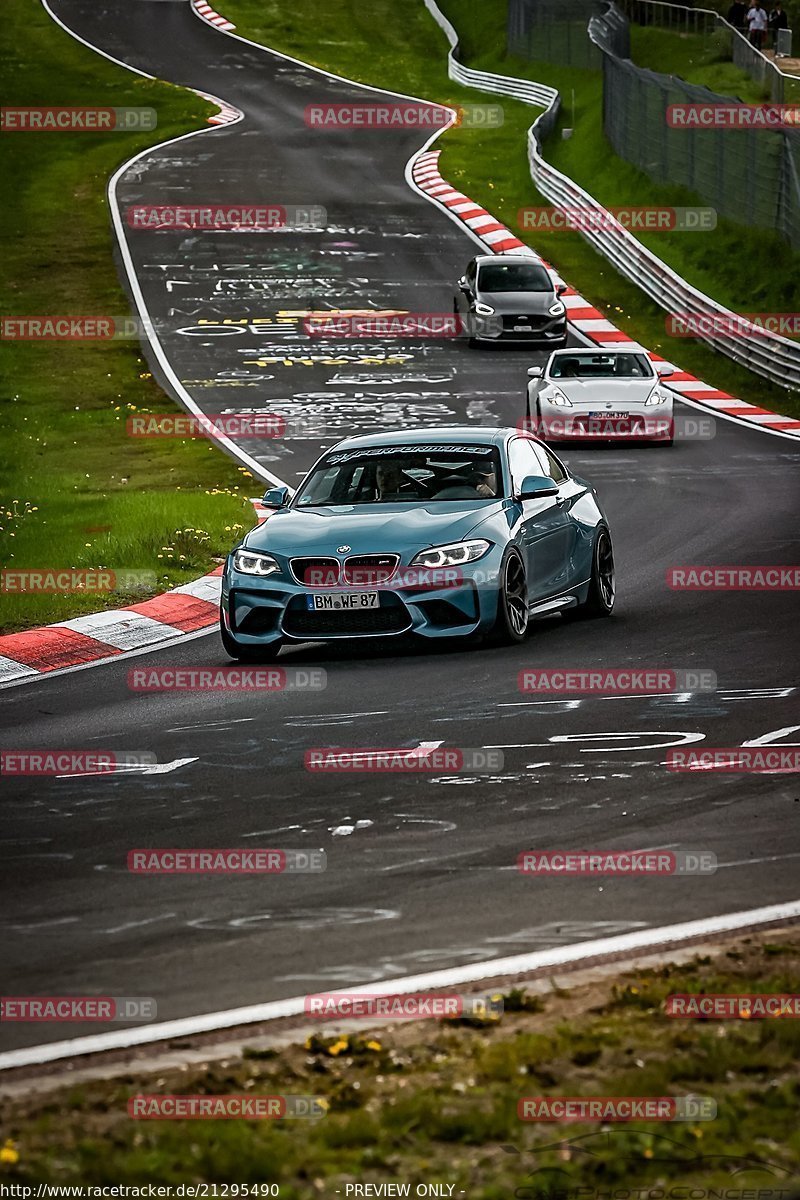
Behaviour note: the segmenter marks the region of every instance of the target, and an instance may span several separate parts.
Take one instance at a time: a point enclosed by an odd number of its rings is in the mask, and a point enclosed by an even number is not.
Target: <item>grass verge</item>
[[[492,1025],[429,1021],[343,1035],[314,1034],[303,1045],[246,1049],[239,1057],[146,1075],[133,1068],[121,1078],[68,1085],[55,1092],[0,1101],[0,1183],[122,1184],[279,1183],[282,1200],[342,1194],[345,1183],[410,1183],[445,1183],[474,1200],[507,1198],[565,1200],[580,1188],[626,1187],[628,1195],[671,1195],[665,1184],[680,1188],[768,1188],[772,1191],[719,1192],[727,1197],[789,1195],[800,1178],[800,1128],[795,1117],[800,1096],[800,1021],[775,1019],[681,1020],[665,1016],[665,998],[672,993],[796,993],[800,954],[796,930],[739,938],[709,956],[645,971],[623,972],[536,993],[516,989],[505,995],[505,1015]],[[708,1096],[717,1103],[716,1120],[662,1124],[534,1124],[517,1118],[519,1098],[541,1096],[676,1096],[689,1094]],[[134,1121],[127,1116],[127,1098],[137,1094],[312,1095],[322,1097],[328,1113],[320,1121]]]
[[[4,568],[124,568],[156,572],[156,586],[103,594],[20,595],[0,592],[0,630],[8,632],[138,600],[200,575],[237,540],[234,525],[252,525],[252,482],[212,442],[128,438],[124,420],[133,412],[178,410],[151,378],[135,341],[81,342],[1,342],[3,437],[0,446],[0,553]],[[120,164],[144,148],[202,125],[215,108],[183,89],[143,79],[112,64],[72,39],[33,0],[4,0],[5,39],[0,59],[6,81],[5,103],[15,106],[143,106],[157,110],[158,126],[154,132],[3,132],[5,167],[1,182],[4,315],[126,315],[130,308],[112,262],[113,239],[105,194],[107,179]]]
[[[761,379],[697,341],[667,338],[664,312],[610,266],[576,232],[526,232],[519,227],[518,213],[523,206],[548,204],[531,183],[527,162],[526,132],[538,110],[503,97],[504,126],[490,132],[464,128],[451,129],[435,143],[442,149],[442,175],[492,212],[559,269],[592,303],[638,340],[734,396],[776,411],[800,417],[800,396]],[[446,40],[423,6],[412,1],[374,0],[367,10],[355,0],[306,0],[301,9],[286,8],[277,0],[229,0],[224,9],[242,35],[353,79],[450,104],[485,100],[496,105],[498,97],[460,87],[446,77]],[[546,147],[549,159],[607,205],[697,205],[705,201],[684,189],[659,185],[612,153],[602,131],[600,73],[516,60],[505,55],[505,0],[487,0],[471,7],[454,0],[440,0],[440,6],[456,26],[463,46],[462,60],[474,67],[538,80],[560,88],[566,103],[561,125],[573,124],[571,91],[575,88],[574,135],[563,142],[558,130]],[[703,234],[655,233],[641,237],[648,246],[695,285],[738,311],[792,312],[796,306],[797,257],[777,237],[723,220],[715,231]]]
[[[651,27],[631,25],[631,57],[636,64],[664,74],[675,75],[690,83],[699,85],[724,96],[735,97],[753,105],[771,101],[771,88],[769,83],[760,85],[745,71],[735,66],[727,56],[723,42],[714,34],[707,36]],[[797,103],[800,98],[800,80],[787,77],[784,86],[786,103]]]

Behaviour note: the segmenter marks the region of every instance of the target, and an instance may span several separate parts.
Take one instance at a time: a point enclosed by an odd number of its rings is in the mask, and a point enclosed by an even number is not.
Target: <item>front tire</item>
[[[278,656],[283,643],[280,639],[265,646],[243,646],[236,642],[225,627],[222,617],[220,617],[220,634],[223,647],[228,656],[235,660],[251,662],[273,662]]]
[[[493,632],[493,640],[499,644],[507,645],[523,643],[527,635],[529,623],[527,578],[522,560],[517,551],[511,551],[506,558],[501,569],[501,580],[498,598],[498,610]]]

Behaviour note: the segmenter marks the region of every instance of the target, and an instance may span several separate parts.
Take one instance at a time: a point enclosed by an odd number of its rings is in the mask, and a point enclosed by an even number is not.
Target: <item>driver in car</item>
[[[497,498],[497,478],[494,469],[479,469],[476,473],[474,479],[474,485],[478,495],[482,498]]]
[[[399,464],[393,461],[378,463],[376,470],[377,499],[381,501],[389,501],[397,499],[410,499],[418,496],[418,490],[412,482],[406,478]]]

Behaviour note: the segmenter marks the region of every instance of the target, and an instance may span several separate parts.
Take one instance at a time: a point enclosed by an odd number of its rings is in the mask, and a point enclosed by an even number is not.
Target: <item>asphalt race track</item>
[[[525,646],[505,649],[300,648],[282,654],[281,665],[325,668],[328,686],[323,692],[144,694],[128,690],[131,667],[227,664],[216,633],[170,648],[0,691],[3,747],[148,750],[173,768],[163,773],[5,780],[0,851],[6,888],[0,926],[6,975],[16,993],[155,996],[161,1020],[435,969],[795,899],[800,858],[800,788],[793,774],[673,774],[664,767],[665,748],[685,742],[727,748],[770,736],[783,745],[799,742],[796,594],[675,592],[666,587],[666,569],[677,564],[794,564],[800,548],[797,442],[719,419],[715,439],[678,441],[674,448],[597,447],[565,452],[567,464],[597,485],[615,536],[619,597],[613,620],[593,623],[538,622]],[[186,234],[128,231],[132,260],[169,360],[190,396],[208,413],[249,410],[326,418],[325,432],[241,444],[265,468],[291,485],[339,434],[430,423],[515,424],[522,414],[526,366],[542,358],[520,349],[474,350],[454,341],[367,344],[304,339],[298,311],[363,307],[449,313],[454,283],[477,248],[463,231],[404,182],[405,163],[427,136],[418,132],[318,132],[304,125],[308,103],[364,99],[364,91],[244,44],[203,25],[183,2],[52,0],[55,15],[81,37],[139,70],[218,95],[245,112],[244,120],[148,153],[119,181],[119,204],[193,202],[298,204],[326,209],[325,227],[305,232]],[[717,873],[690,877],[532,879],[517,873],[517,855],[528,848],[703,849],[717,854]],[[129,849],[153,846],[325,849],[327,871],[295,876],[135,876],[125,867]],[[709,669],[719,677],[717,693],[537,699],[518,691],[522,667],[575,667]],[[303,755],[313,747],[413,747],[423,742],[503,749],[502,770],[468,776],[309,773]],[[63,1037],[61,1025],[5,1025],[0,1050]],[[241,322],[238,333],[202,330],[226,320]]]

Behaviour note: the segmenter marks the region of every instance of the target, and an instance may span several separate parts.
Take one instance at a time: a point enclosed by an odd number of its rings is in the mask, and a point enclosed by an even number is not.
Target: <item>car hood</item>
[[[642,405],[658,382],[654,379],[603,379],[585,380],[569,378],[561,380],[554,380],[552,385],[557,387],[575,404],[611,405],[612,408],[623,407],[627,404]]]
[[[481,291],[477,297],[479,301],[487,304],[494,308],[497,313],[507,313],[514,314],[519,313],[539,315],[547,314],[548,310],[555,302],[556,298],[554,292],[515,291],[489,292]]]
[[[502,509],[503,501],[470,503],[447,501],[415,505],[401,504],[379,504],[278,510],[246,536],[244,543],[248,549],[281,553],[286,555],[335,554],[340,545],[348,545],[352,553],[404,552],[457,541],[466,537],[474,526]]]

